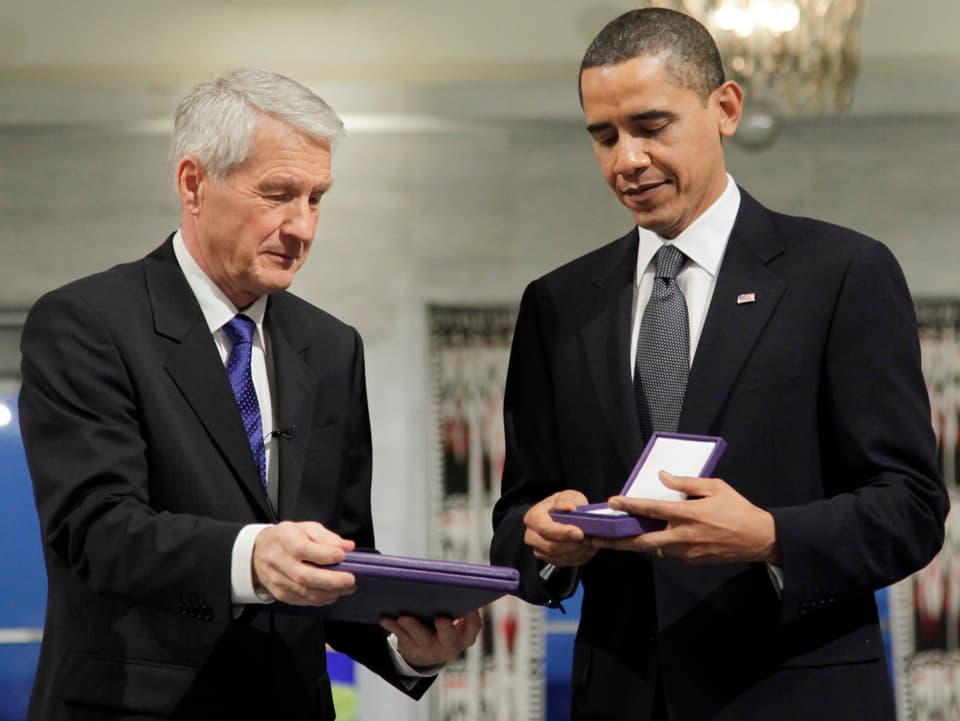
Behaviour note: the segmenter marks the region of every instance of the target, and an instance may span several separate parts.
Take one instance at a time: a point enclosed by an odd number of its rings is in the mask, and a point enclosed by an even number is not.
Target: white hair
[[[248,158],[255,128],[264,115],[270,116],[303,132],[312,138],[334,144],[343,134],[343,122],[326,102],[306,87],[288,77],[263,70],[245,69],[230,72],[213,81],[197,85],[181,101],[176,110],[170,163],[173,174],[182,158],[192,155],[216,180],[221,180]]]

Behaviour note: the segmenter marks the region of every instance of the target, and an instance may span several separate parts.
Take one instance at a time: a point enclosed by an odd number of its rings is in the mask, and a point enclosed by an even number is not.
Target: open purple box
[[[658,480],[659,471],[665,470],[676,476],[706,477],[711,473],[725,450],[726,444],[722,437],[656,432],[651,437],[626,482],[620,495],[636,498],[651,498],[661,500],[685,500],[684,494],[667,488]],[[587,536],[619,538],[638,535],[663,528],[666,524],[662,520],[635,516],[612,509],[604,502],[579,506],[573,511],[553,511],[550,515],[555,521],[580,527]]]

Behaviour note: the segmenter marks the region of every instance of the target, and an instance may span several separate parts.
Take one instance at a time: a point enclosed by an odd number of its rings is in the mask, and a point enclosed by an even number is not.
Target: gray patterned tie
[[[645,442],[654,431],[676,431],[683,401],[689,368],[689,330],[687,309],[684,297],[676,282],[676,276],[686,259],[685,255],[672,245],[663,245],[655,256],[655,275],[652,292],[642,317],[638,340],[634,386],[641,427]]]

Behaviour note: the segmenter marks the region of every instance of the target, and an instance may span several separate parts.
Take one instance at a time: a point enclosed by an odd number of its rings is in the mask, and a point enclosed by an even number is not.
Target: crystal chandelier
[[[865,0],[648,0],[646,5],[680,10],[694,17],[704,24],[716,40],[729,77],[742,85],[746,95],[744,115],[735,138],[748,147],[765,147],[776,137],[782,117],[817,117],[846,110],[850,106],[858,59],[858,34]]]

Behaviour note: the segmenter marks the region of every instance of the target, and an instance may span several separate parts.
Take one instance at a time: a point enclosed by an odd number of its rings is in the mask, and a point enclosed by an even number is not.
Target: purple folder
[[[652,435],[626,482],[620,495],[637,497],[682,500],[682,494],[665,488],[654,476],[661,470],[666,470],[674,475],[704,477],[711,473],[726,447],[725,441],[720,437],[658,432]],[[557,522],[575,525],[583,530],[586,535],[613,538],[629,537],[664,528],[665,524],[663,520],[635,516],[611,510],[606,502],[579,506],[573,511],[553,511],[550,515]],[[649,460],[653,465],[647,466]]]
[[[356,592],[329,605],[316,607],[302,607],[277,604],[277,610],[289,613],[315,615],[325,618],[377,624],[381,616],[411,615],[427,621],[438,616],[458,618],[516,590],[519,584],[519,572],[514,568],[471,563],[385,555],[374,552],[354,551],[346,553],[344,561],[328,568],[353,573],[356,579]]]

